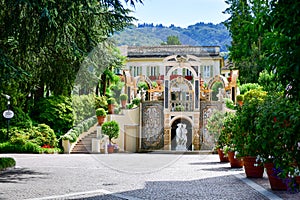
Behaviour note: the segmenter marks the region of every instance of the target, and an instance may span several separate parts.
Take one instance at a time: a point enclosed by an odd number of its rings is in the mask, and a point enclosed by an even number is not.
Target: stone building
[[[228,98],[235,101],[237,71],[231,71],[229,77],[222,76],[221,70],[224,65],[224,61],[220,54],[220,48],[217,46],[193,46],[173,45],[171,46],[132,47],[126,46],[120,47],[122,54],[127,57],[126,66],[123,73],[125,84],[124,92],[128,94],[129,98],[129,102],[137,97],[142,98],[142,101],[139,112],[139,118],[134,117],[137,121],[128,121],[130,114],[126,111],[127,116],[123,118],[119,116],[110,116],[110,120],[117,119],[121,124],[121,136],[118,141],[125,150],[136,151],[161,150],[172,150],[177,151],[187,150],[191,151],[203,149],[213,149],[213,139],[208,133],[205,127],[207,120],[214,109],[224,110],[224,98]],[[185,148],[179,147],[180,134],[183,134],[184,144]],[[142,90],[138,87],[141,82],[146,83],[148,89]]]

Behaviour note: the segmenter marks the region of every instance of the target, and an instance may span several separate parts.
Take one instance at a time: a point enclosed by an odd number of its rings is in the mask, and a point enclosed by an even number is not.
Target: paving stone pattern
[[[90,200],[103,199],[114,200],[127,199],[131,200],[150,199],[209,199],[244,199],[270,199],[265,196],[242,181],[237,175],[245,177],[243,169],[231,169],[229,163],[220,163],[217,155],[143,154],[127,154],[121,153],[107,155],[101,154],[41,155],[19,154],[2,154],[1,157],[6,156],[15,158],[17,162],[17,167],[6,171],[0,172],[0,199],[37,199],[41,200],[46,199],[86,199]],[[290,194],[286,192],[280,192],[276,195],[284,199],[300,199],[299,194]],[[257,181],[253,181],[262,186],[268,191],[272,192],[268,187],[268,179],[264,179]]]

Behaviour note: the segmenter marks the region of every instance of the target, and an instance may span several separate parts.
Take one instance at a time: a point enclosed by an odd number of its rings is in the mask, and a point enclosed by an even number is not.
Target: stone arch
[[[193,75],[193,77],[197,78],[199,77],[199,73],[193,68],[191,63],[193,63],[198,62],[200,66],[200,59],[197,57],[192,55],[188,55],[185,57],[178,55],[173,55],[166,57],[163,61],[165,64],[165,66],[172,66],[171,68],[167,69],[165,73],[166,77],[170,77],[171,73],[178,69],[182,69],[184,68],[190,70]]]
[[[222,84],[223,89],[224,87],[224,91],[225,93],[225,89],[228,84],[228,82],[225,77],[224,77],[220,75],[217,75],[215,76],[211,79],[208,81],[208,89],[211,91],[213,86],[216,82],[221,82]],[[210,99],[211,101],[212,95],[212,91],[211,93],[210,91],[208,99]]]
[[[138,83],[142,81],[146,82],[149,87],[149,90],[153,89],[152,85],[152,81],[146,76],[144,75],[140,75],[142,76],[135,77],[134,86],[135,90],[134,88],[134,95],[137,96],[138,87]],[[149,100],[150,98],[150,94],[147,90],[146,92],[146,100]]]
[[[145,81],[149,86],[149,89],[152,89],[152,81],[149,79],[150,78],[144,75],[136,77],[135,78],[135,84],[136,82],[135,87],[137,87],[139,82],[141,81]]]
[[[170,81],[169,87],[170,87],[168,96],[170,96],[169,107],[170,110],[175,111],[190,111],[194,110],[194,102],[195,96],[194,91],[194,87],[192,83],[183,77],[181,76]],[[179,109],[181,110],[176,110]]]
[[[173,119],[170,128],[171,126],[171,150],[176,150],[176,133],[177,125],[180,123],[186,124],[187,134],[187,138],[186,149],[191,151],[193,149],[192,144],[193,146],[193,134],[194,136],[193,129],[193,124],[189,117],[180,116],[182,117],[177,117]]]
[[[193,90],[193,86],[191,82],[186,79],[182,77],[177,77],[177,78],[170,81],[170,89],[174,83],[182,82],[186,84],[187,86],[188,84],[189,89],[192,90]]]

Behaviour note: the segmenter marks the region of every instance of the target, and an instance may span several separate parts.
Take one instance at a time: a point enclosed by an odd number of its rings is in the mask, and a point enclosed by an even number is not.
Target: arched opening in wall
[[[137,84],[138,89],[138,93],[137,97],[139,98],[143,98],[143,94],[144,95],[144,99],[149,101],[150,97],[148,90],[150,89],[150,84],[148,82],[144,81],[139,81]]]
[[[193,109],[194,96],[193,93],[193,87],[191,83],[189,81],[182,77],[179,77],[171,81],[170,88],[170,94],[171,98],[170,105],[171,106],[170,110],[173,111],[177,112],[188,111],[192,111]]]
[[[187,150],[191,151],[192,149],[192,126],[190,122],[186,119],[182,118],[179,118],[174,121],[171,127],[171,150],[177,151],[175,150],[182,151]],[[185,149],[180,149],[179,145],[179,140],[182,136],[183,138],[185,134],[186,135],[186,139],[185,146],[184,144]],[[182,128],[182,130],[179,129]]]
[[[218,81],[214,82],[211,88],[211,101],[218,101],[220,98],[221,92],[223,91],[221,91],[223,88],[223,83],[221,81]]]

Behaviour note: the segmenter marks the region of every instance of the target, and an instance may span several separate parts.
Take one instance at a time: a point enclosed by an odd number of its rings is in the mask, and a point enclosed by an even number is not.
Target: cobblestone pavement
[[[59,155],[8,154],[2,154],[1,156],[12,157],[16,159],[17,165],[14,169],[7,170],[0,173],[0,199],[85,199],[90,200],[103,199],[120,200],[127,199],[131,200],[150,199],[232,199],[252,199],[300,199],[300,193],[294,194],[287,192],[277,192],[271,191],[267,178],[259,179],[246,179],[243,169],[231,169],[229,163],[220,163],[217,155],[146,154],[127,154],[122,153],[118,154],[67,155],[65,154]]]

